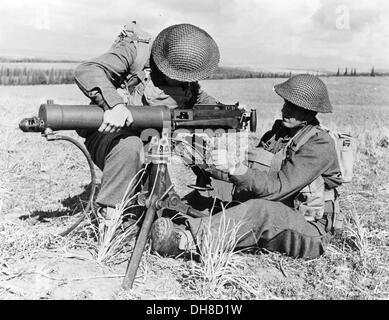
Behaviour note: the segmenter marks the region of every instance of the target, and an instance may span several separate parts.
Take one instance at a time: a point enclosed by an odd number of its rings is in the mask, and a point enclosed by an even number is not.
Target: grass
[[[237,235],[238,231],[241,226],[239,223],[236,224],[231,220],[226,217],[224,207],[222,213],[221,220],[216,230],[212,230],[212,216],[208,221],[203,233],[199,237],[199,262],[191,261],[188,265],[185,279],[186,285],[203,299],[215,299],[228,296],[237,298],[243,296],[255,297],[256,293],[255,286],[252,285],[253,276],[244,274],[245,266],[245,260],[240,252],[235,250],[238,240]]]
[[[65,142],[47,142],[36,134],[25,134],[16,129],[20,118],[36,114],[39,104],[50,98],[59,103],[88,103],[75,86],[3,87],[0,99],[0,110],[4,116],[0,120],[0,299],[67,299],[176,299],[220,298],[225,299],[389,299],[388,255],[389,233],[388,215],[389,211],[389,148],[383,141],[388,138],[389,105],[388,84],[382,79],[325,79],[335,106],[335,114],[320,116],[320,120],[329,128],[355,135],[358,143],[353,182],[340,188],[340,206],[346,217],[345,231],[333,240],[324,256],[312,261],[289,258],[277,253],[242,253],[224,249],[234,247],[234,242],[217,243],[209,236],[199,262],[158,257],[145,250],[134,289],[127,292],[120,291],[121,278],[117,275],[124,275],[126,253],[114,254],[123,249],[120,244],[110,252],[107,240],[105,253],[109,260],[97,259],[99,245],[105,243],[94,238],[88,230],[80,230],[63,239],[55,235],[70,225],[75,214],[87,205],[89,176],[86,161],[74,147]],[[250,144],[254,145],[262,133],[270,127],[280,108],[280,100],[270,91],[275,79],[260,80],[220,81],[216,80],[202,83],[205,89],[225,102],[235,102],[237,96],[243,103],[257,108],[259,117],[258,135],[250,137]],[[170,166],[173,181],[179,194],[185,194],[187,184],[194,182],[190,171],[178,162]],[[81,140],[74,133],[66,133]],[[125,211],[123,206],[118,212]]]
[[[111,217],[107,219],[98,213],[98,230],[97,235],[98,239],[96,259],[100,263],[108,264],[115,261],[118,256],[123,253],[128,256],[130,252],[127,247],[130,241],[132,241],[138,229],[137,224],[142,217],[142,216],[137,217],[133,212],[140,207],[136,202],[139,192],[136,192],[139,182],[145,172],[145,169],[143,169],[130,181],[124,196],[120,204],[117,205]],[[124,227],[126,219],[132,219],[134,223],[125,228]]]
[[[351,201],[352,209],[349,213],[344,226],[345,237],[349,243],[359,254],[361,258],[365,260],[369,257],[371,253],[370,249],[371,245],[368,238],[368,230],[364,226],[362,222],[362,218],[364,213],[360,214],[357,211],[356,205],[354,201]]]
[[[74,82],[74,69],[59,69],[55,68],[45,69],[30,68],[6,67],[1,66],[0,71],[0,85],[40,85],[45,84],[49,85],[54,84],[69,84]]]

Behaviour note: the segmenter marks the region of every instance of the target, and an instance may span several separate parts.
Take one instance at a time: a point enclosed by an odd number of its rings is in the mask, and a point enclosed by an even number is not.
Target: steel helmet
[[[274,90],[278,95],[287,100],[300,107],[310,110],[322,113],[331,113],[333,108],[330,102],[328,92],[326,86],[321,79],[316,76],[307,74],[302,74],[293,76],[285,82],[274,86]]]
[[[196,26],[189,24],[177,24],[166,28],[159,33],[153,43],[152,50],[152,57],[159,70],[164,74],[170,78],[186,82],[192,82],[207,78],[212,74],[218,65],[220,57],[218,46],[213,39],[207,32]]]

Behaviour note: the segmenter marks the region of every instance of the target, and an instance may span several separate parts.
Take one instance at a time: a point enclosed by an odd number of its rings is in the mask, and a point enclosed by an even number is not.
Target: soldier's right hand
[[[131,113],[124,104],[118,104],[111,109],[104,112],[103,122],[99,128],[98,131],[102,133],[113,133],[117,132],[125,125],[129,126],[133,122],[133,118]]]

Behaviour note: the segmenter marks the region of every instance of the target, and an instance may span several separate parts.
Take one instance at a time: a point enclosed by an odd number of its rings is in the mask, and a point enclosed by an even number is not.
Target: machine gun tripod
[[[183,203],[177,193],[175,193],[168,177],[167,163],[170,152],[169,137],[167,131],[182,129],[192,131],[198,129],[228,129],[243,130],[249,125],[252,132],[256,131],[257,118],[255,108],[249,113],[240,109],[238,104],[232,105],[215,104],[217,105],[196,105],[190,109],[177,109],[171,110],[165,106],[127,106],[131,111],[134,121],[131,125],[131,129],[144,129],[153,128],[158,132],[162,129],[162,138],[157,141],[151,141],[151,152],[147,156],[149,175],[149,182],[146,193],[148,197],[144,203],[146,214],[135,247],[128,264],[122,287],[127,288],[132,287],[147,238],[152,224],[156,215],[166,209],[177,211],[183,215],[195,217],[205,217],[203,213]],[[38,117],[26,118],[21,120],[19,127],[24,132],[40,132],[48,141],[65,140],[72,142],[81,150],[87,159],[91,174],[91,191],[87,207],[80,218],[69,228],[59,235],[64,236],[68,234],[78,226],[89,213],[92,218],[96,218],[93,208],[93,201],[96,188],[96,176],[93,162],[86,148],[79,142],[71,137],[57,134],[57,130],[78,130],[82,129],[97,130],[103,121],[104,112],[98,105],[58,105],[49,99],[46,104],[40,106]],[[200,190],[209,189],[206,176],[200,171],[194,188]]]
[[[160,216],[163,210],[172,210],[180,213],[181,215],[201,218],[208,216],[184,203],[179,196],[174,190],[174,186],[170,181],[167,167],[171,154],[171,150],[169,142],[168,134],[164,129],[160,140],[156,135],[151,139],[149,151],[146,155],[146,159],[148,174],[148,178],[137,200],[139,205],[144,205],[145,215],[134,249],[128,262],[125,276],[123,280],[122,287],[126,289],[132,288],[143,252],[147,241],[152,224],[156,216]],[[96,175],[92,160],[88,152],[83,145],[76,140],[68,136],[63,135],[59,135],[55,132],[47,128],[41,135],[50,141],[66,140],[76,145],[83,153],[88,160],[91,176],[91,190],[87,208],[84,211],[82,216],[71,226],[58,235],[64,236],[68,234],[80,225],[80,224],[89,214],[89,218],[95,219],[93,208],[93,201],[96,189]]]
[[[176,211],[185,216],[198,217],[206,217],[207,215],[182,202],[180,196],[174,191],[174,187],[170,182],[167,165],[170,157],[170,148],[167,133],[162,132],[162,138],[158,143],[156,137],[152,138],[150,149],[151,150],[146,157],[146,162],[149,162],[149,173],[147,191],[147,199],[140,200],[140,204],[145,206],[146,213],[133,251],[128,263],[126,273],[122,285],[124,289],[132,288],[133,284],[143,251],[146,244],[151,227],[156,215],[160,215],[163,210],[167,209]]]

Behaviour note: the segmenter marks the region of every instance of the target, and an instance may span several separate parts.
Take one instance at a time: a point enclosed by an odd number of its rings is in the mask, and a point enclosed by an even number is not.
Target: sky
[[[134,19],[140,27],[154,36],[165,27],[179,23],[191,23],[204,29],[213,37],[219,46],[222,66],[247,67],[259,70],[276,68],[336,71],[338,67],[357,68],[358,71],[369,71],[373,65],[377,69],[389,70],[389,1],[385,0],[143,0],[139,1],[131,0],[0,0],[0,56],[57,58],[64,59],[86,59],[95,57],[105,52],[111,45],[123,26]]]

